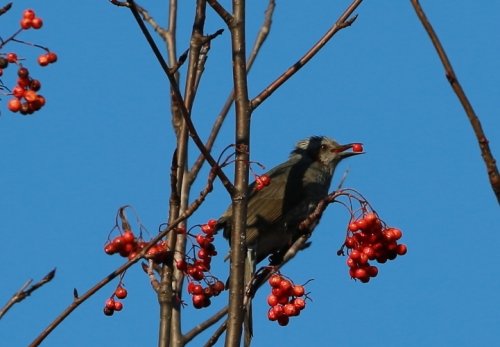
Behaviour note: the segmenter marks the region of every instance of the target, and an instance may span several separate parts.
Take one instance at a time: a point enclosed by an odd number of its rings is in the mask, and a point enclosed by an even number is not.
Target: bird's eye
[[[327,145],[323,144],[322,144],[320,148],[322,152],[323,151],[326,151],[327,149]]]

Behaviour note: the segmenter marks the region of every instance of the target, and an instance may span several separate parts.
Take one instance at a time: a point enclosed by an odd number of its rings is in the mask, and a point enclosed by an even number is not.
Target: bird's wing
[[[267,174],[270,178],[270,184],[259,191],[255,190],[253,183],[250,187],[251,191],[248,202],[247,229],[247,241],[250,245],[257,236],[258,231],[268,228],[272,228],[277,223],[281,223],[284,215],[284,209],[289,208],[284,205],[284,197],[286,196],[287,202],[291,205],[296,204],[291,199],[289,192],[286,190],[300,190],[300,187],[295,184],[290,184],[290,180],[289,173],[301,163],[295,160],[290,160],[270,170]],[[293,194],[296,198],[299,194]]]

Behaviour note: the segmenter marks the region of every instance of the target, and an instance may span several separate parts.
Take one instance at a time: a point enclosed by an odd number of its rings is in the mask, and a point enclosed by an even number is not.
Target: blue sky
[[[307,287],[313,300],[286,328],[266,320],[266,288],[255,297],[255,346],[337,345],[342,346],[492,346],[498,341],[500,320],[497,298],[500,291],[498,205],[490,187],[472,130],[446,79],[432,47],[409,2],[367,1],[355,12],[360,15],[353,26],[339,33],[316,58],[255,111],[252,121],[252,158],[270,167],[284,161],[297,140],[313,135],[328,135],[342,142],[364,142],[366,154],[343,163],[333,181],[337,183],[343,170],[350,169],[346,186],[359,190],[388,224],[402,228],[409,254],[380,266],[379,276],[366,285],[350,280],[344,258],[336,256],[350,215],[341,205],[330,206],[312,237],[313,244],[282,271],[299,283],[314,279]],[[72,299],[73,287],[83,292],[122,263],[122,259],[108,256],[101,251],[120,205],[132,204],[151,235],[166,218],[169,195],[169,167],[174,141],[170,123],[167,81],[128,11],[101,1],[16,1],[10,13],[1,17],[1,36],[13,31],[24,8],[32,6],[45,21],[44,29],[22,37],[48,46],[59,54],[58,63],[42,69],[32,64],[32,73],[41,80],[48,105],[30,118],[8,113],[3,97],[0,106],[0,208],[2,240],[0,302],[4,302],[29,278],[38,279],[57,266],[56,279],[14,308],[1,320],[0,337],[6,346],[26,346]],[[498,36],[500,5],[490,0],[479,6],[471,1],[422,2],[484,127],[494,154],[499,157],[500,42]],[[111,318],[102,315],[102,305],[117,283],[111,284],[84,304],[47,339],[44,346],[148,346],[156,344],[158,307],[147,278],[138,267],[128,271],[125,281],[129,294],[122,311]],[[316,1],[301,7],[298,2],[278,2],[271,32],[249,78],[250,96],[254,96],[299,58],[337,18],[349,1]],[[213,42],[192,118],[204,138],[231,88],[229,37],[227,31]],[[220,216],[230,201],[219,183],[190,224],[196,224]],[[191,4],[180,7],[178,50],[184,51],[191,28]],[[248,5],[248,43],[252,45],[266,2]],[[221,295],[205,313],[188,307],[184,312],[185,331],[223,304]],[[213,151],[218,153],[233,140],[232,112]],[[167,13],[162,1],[141,3],[163,24]],[[214,32],[225,25],[208,9],[206,32]],[[39,52],[10,44],[13,49],[33,60]],[[224,253],[225,241],[217,240],[217,247]],[[191,190],[197,195],[205,178]],[[199,154],[193,148],[191,161]]]

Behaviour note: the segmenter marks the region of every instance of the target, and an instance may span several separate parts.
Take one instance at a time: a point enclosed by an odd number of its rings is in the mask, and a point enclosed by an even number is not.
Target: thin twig
[[[37,346],[75,309],[103,287],[125,271],[141,259],[147,252],[151,248],[155,245],[180,223],[188,218],[196,211],[203,202],[208,194],[213,190],[213,182],[216,176],[214,173],[215,169],[212,169],[209,178],[208,182],[204,189],[201,191],[199,196],[179,217],[172,221],[170,225],[149,241],[149,243],[134,257],[105,277],[82,295],[74,298],[74,300],[66,309],[38,335],[29,346]]]
[[[203,322],[197,325],[184,335],[183,343],[187,344],[189,342],[199,334],[216,323],[227,314],[228,308],[226,305],[225,307],[220,310],[212,316]]]
[[[272,20],[275,7],[275,0],[270,0],[265,11],[264,20],[259,30],[251,52],[247,62],[247,74],[249,74],[252,66],[271,30]],[[228,96],[212,127],[212,129],[205,145],[208,150],[210,151],[219,133],[221,127],[234,101],[234,88]],[[196,161],[193,165],[189,173],[190,180],[193,181],[197,175],[202,166],[205,161],[204,155],[199,155]]]
[[[357,17],[349,18],[358,6],[361,4],[362,0],[354,0],[348,8],[344,12],[336,22],[310,50],[301,58],[297,62],[291,66],[279,77],[261,92],[261,93],[251,100],[251,104],[252,110],[256,108],[284,83],[306,64],[312,59],[333,36],[339,31],[351,25]]]
[[[179,89],[179,87],[174,75],[170,73],[170,70],[161,53],[148,30],[145,26],[138,12],[134,0],[129,0],[130,8],[134,17],[161,66],[169,80],[174,100],[179,108],[189,130],[189,133],[194,142],[203,155],[207,158],[207,160],[212,167],[217,169],[216,173],[224,186],[230,194],[234,194],[234,187],[230,180],[218,166],[216,162],[210,153],[206,148],[200,138],[197,131],[192,122],[190,114],[185,105]]]
[[[496,165],[496,161],[489,147],[489,142],[482,128],[481,123],[459,82],[457,77],[442,45],[430,22],[427,18],[418,0],[410,0],[413,6],[417,15],[430,38],[443,65],[447,79],[465,111],[478,142],[483,159],[485,163],[490,183],[499,203],[500,203],[500,177],[498,169]]]
[[[209,4],[214,10],[224,21],[228,27],[232,26],[233,17],[218,1],[214,0],[206,0]]]
[[[0,320],[13,305],[22,301],[27,297],[31,295],[33,292],[52,280],[55,275],[56,269],[53,269],[38,282],[30,286],[33,280],[31,279],[26,282],[9,300],[6,304],[0,311]]]
[[[205,347],[210,347],[215,345],[220,337],[224,332],[227,328],[227,320],[225,320],[214,333],[206,343],[204,346]]]
[[[0,15],[2,15],[8,11],[12,6],[12,2],[8,3],[4,6],[1,8],[0,9]]]

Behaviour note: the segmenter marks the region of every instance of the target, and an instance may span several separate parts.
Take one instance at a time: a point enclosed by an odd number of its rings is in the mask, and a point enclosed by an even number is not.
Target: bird
[[[245,284],[249,284],[255,271],[255,265],[269,257],[271,264],[279,264],[281,258],[296,240],[306,232],[299,229],[299,224],[313,212],[319,202],[328,195],[335,168],[344,159],[364,152],[348,151],[353,147],[353,143],[342,145],[332,139],[325,136],[312,136],[298,142],[290,154],[288,160],[276,166],[264,174],[270,179],[269,184],[261,189],[257,189],[256,181],[249,186],[246,228],[246,243],[248,251],[245,268]],[[232,217],[232,208],[230,205],[219,219],[216,226],[217,231],[223,229],[223,236],[230,241]]]

